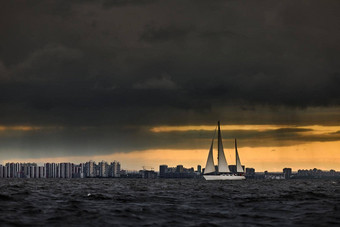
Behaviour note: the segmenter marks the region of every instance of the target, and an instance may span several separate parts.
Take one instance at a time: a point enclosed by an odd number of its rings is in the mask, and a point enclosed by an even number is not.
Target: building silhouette
[[[283,174],[285,179],[290,179],[292,174],[292,169],[290,168],[284,168],[283,170]]]
[[[162,178],[194,178],[198,176],[195,172],[193,167],[189,168],[184,168],[184,166],[182,165],[178,165],[175,167],[169,167],[166,165],[160,165],[159,170],[159,177]]]
[[[159,174],[160,178],[165,178],[165,177],[168,172],[168,166],[166,165],[160,165],[159,170]]]
[[[197,171],[198,173],[202,173],[202,170],[201,165],[198,165],[197,167]]]

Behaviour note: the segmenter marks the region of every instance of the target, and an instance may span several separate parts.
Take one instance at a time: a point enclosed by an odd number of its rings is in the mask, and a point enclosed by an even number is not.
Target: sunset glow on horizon
[[[340,162],[340,155],[339,151],[340,145],[340,126],[306,125],[302,126],[290,125],[222,125],[221,129],[233,138],[232,132],[236,131],[240,131],[245,133],[243,137],[238,139],[238,144],[241,161],[246,167],[252,167],[259,171],[269,170],[278,171],[285,167],[290,167],[296,170],[302,168],[310,169],[310,168],[333,169],[339,170]],[[188,125],[184,126],[159,126],[150,128],[150,133],[164,134],[171,138],[172,133],[181,132],[183,134],[185,144],[185,134],[197,130],[195,142],[202,141],[195,145],[195,149],[189,149],[190,145],[186,145],[184,149],[180,147],[175,149],[167,148],[166,145],[155,148],[143,150],[134,149],[128,152],[106,152],[107,154],[80,155],[52,157],[47,156],[38,158],[16,158],[6,159],[2,162],[73,162],[78,163],[90,160],[94,160],[98,162],[102,160],[110,161],[117,160],[121,161],[123,168],[130,169],[138,169],[142,166],[147,165],[157,169],[159,165],[164,164],[171,166],[175,166],[181,164],[188,167],[195,167],[200,164],[204,168],[211,139],[216,126],[212,125]],[[61,132],[63,127],[14,126],[0,126],[0,130],[4,133],[15,130],[27,132],[33,130],[37,131],[42,130]],[[233,148],[234,144],[233,139],[229,138],[224,138],[224,143],[226,155],[229,164],[233,164],[235,157]],[[200,137],[199,131],[210,131],[207,137]],[[280,137],[268,137],[268,132],[273,132],[282,133],[277,135]],[[280,146],[274,146],[269,144],[282,143]],[[249,132],[253,133],[255,131],[255,135],[247,136]],[[257,138],[260,139],[255,144],[253,140]],[[217,163],[216,157],[215,153],[215,163]],[[265,132],[265,136],[260,135]],[[315,135],[317,139],[314,142]],[[319,141],[321,138],[323,142]]]
[[[299,169],[310,169],[317,168],[325,170],[333,169],[339,171],[340,161],[339,149],[340,145],[340,141],[328,142],[316,142],[296,145],[277,147],[242,147],[242,140],[238,140],[239,153],[242,165],[254,168],[258,171],[280,171],[286,167],[293,168],[293,172]],[[193,167],[196,169],[197,165],[201,165],[204,169],[208,153],[209,143],[206,149],[162,149],[138,150],[125,153],[114,153],[106,155],[78,156],[35,158],[20,158],[4,160],[4,162],[34,162],[42,164],[49,162],[67,162],[82,163],[91,160],[98,162],[103,160],[109,162],[116,160],[121,161],[123,169],[132,170],[137,170],[142,168],[142,166],[150,166],[158,171],[159,165],[165,164],[171,166],[183,165],[186,167]],[[235,158],[234,149],[228,149],[224,148],[228,164],[235,165]],[[215,148],[214,158],[217,165],[217,162],[216,145]]]

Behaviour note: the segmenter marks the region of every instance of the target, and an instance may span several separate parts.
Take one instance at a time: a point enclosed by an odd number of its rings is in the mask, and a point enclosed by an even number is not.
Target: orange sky
[[[327,170],[331,169],[340,170],[340,141],[312,142],[306,142],[298,144],[292,144],[288,146],[266,146],[252,147],[242,146],[242,140],[238,140],[239,152],[242,164],[248,167],[252,167],[259,171],[269,170],[270,171],[280,171],[286,167],[290,167],[294,170],[303,169],[318,168]],[[174,166],[181,164],[187,167],[192,167],[196,168],[198,164],[204,168],[210,144],[210,140],[205,148],[199,149],[169,149],[165,148],[141,150],[137,150],[126,153],[115,153],[107,155],[77,156],[50,158],[4,160],[4,162],[18,161],[21,162],[36,162],[40,163],[47,162],[71,162],[78,163],[90,160],[100,161],[104,160],[108,161],[117,160],[121,162],[123,168],[132,170],[133,169],[137,170],[142,168],[142,166],[150,166],[157,170],[161,164],[166,164],[170,166]],[[152,128],[149,130],[156,133],[176,131],[205,130],[214,130],[216,126],[161,126]],[[278,129],[285,126],[267,125],[224,125],[221,129],[231,130],[235,129],[242,130],[259,130]],[[313,131],[300,133],[306,134],[307,133],[315,135],[326,135],[340,131],[340,126],[324,126],[313,125],[302,127],[312,129]],[[235,164],[234,149],[225,149],[226,157],[229,164]],[[230,141],[224,140],[225,147]],[[11,130],[19,130],[20,126],[16,128],[11,128]],[[216,160],[216,150],[214,154]],[[296,125],[295,128],[300,128]]]

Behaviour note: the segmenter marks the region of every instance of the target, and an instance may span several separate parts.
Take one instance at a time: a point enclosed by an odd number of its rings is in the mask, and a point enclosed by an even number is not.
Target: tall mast
[[[230,172],[230,170],[225,157],[223,146],[221,133],[220,126],[220,121],[218,121],[218,171],[222,173],[225,172]]]
[[[235,157],[236,161],[235,162],[237,166],[238,160],[238,156],[237,145],[237,141],[235,137]]]
[[[221,136],[220,129],[220,121],[218,121],[218,148],[217,159],[219,163],[219,155],[220,151],[219,153],[220,147],[220,140]]]
[[[235,137],[235,149],[236,165],[236,170],[238,173],[243,172],[244,172],[243,167],[242,167],[238,153],[237,146],[237,142]]]

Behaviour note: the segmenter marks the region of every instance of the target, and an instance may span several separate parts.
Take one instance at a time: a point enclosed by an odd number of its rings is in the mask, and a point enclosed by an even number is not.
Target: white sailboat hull
[[[203,177],[207,180],[244,180],[245,178],[245,176],[239,176],[231,174],[222,174],[220,175],[203,175]]]

